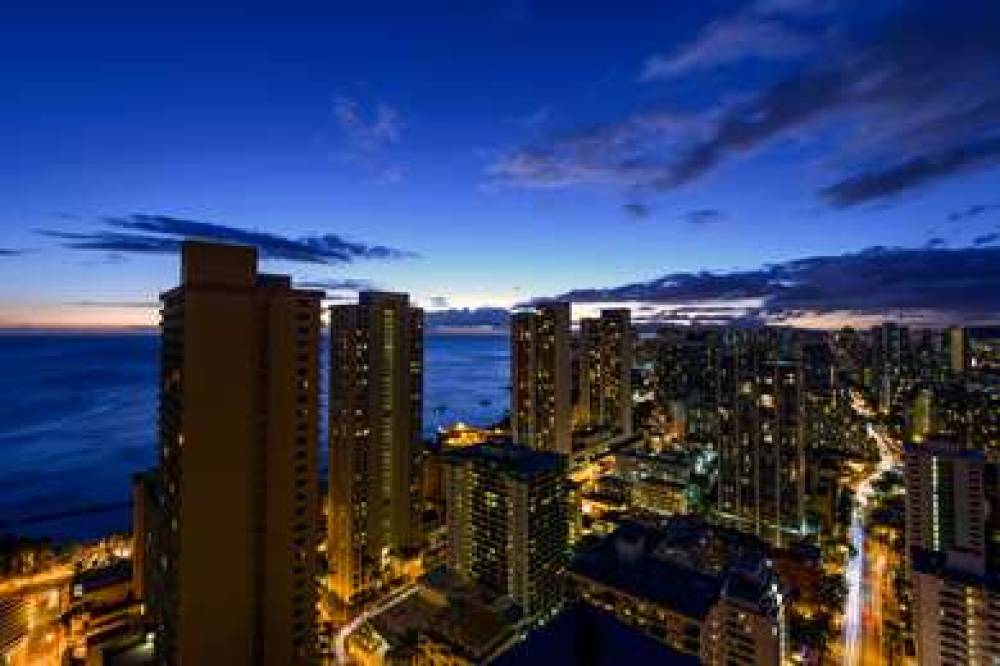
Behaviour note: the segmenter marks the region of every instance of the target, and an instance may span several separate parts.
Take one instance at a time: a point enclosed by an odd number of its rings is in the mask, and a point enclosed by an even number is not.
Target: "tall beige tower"
[[[346,605],[378,587],[384,579],[392,557],[419,547],[419,477],[414,470],[421,434],[423,343],[422,310],[411,307],[406,294],[361,292],[358,303],[331,307],[329,421],[330,441],[328,550],[332,590]]]
[[[149,605],[156,626],[158,662],[173,664],[291,664],[312,662],[315,639],[315,551],[317,504],[318,353],[321,292],[292,289],[289,277],[258,275],[256,249],[186,241],[183,245],[181,286],[162,294],[162,349],[159,433],[160,470],[145,485],[143,504],[151,515],[142,523],[154,545]]]
[[[571,454],[571,371],[570,348],[571,305],[567,302],[552,302],[538,306],[534,311],[517,313],[513,316],[511,336],[511,427],[514,441],[535,449],[566,454]]]
[[[624,434],[632,434],[632,399],[631,374],[633,355],[633,343],[629,308],[602,310],[599,318],[586,318],[581,320],[580,335],[580,367],[579,371],[580,393],[579,397],[582,419],[588,426],[613,428]]]

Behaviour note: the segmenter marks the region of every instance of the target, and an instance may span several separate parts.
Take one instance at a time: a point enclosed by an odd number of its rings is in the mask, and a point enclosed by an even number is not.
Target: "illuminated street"
[[[418,588],[414,585],[407,585],[391,594],[383,600],[377,603],[353,619],[338,630],[334,639],[334,650],[337,664],[344,665],[351,663],[347,654],[346,643],[346,638],[370,618],[401,602],[416,592]]]
[[[0,581],[0,597],[11,595],[28,593],[34,591],[57,587],[68,582],[72,578],[74,571],[72,564],[61,564],[42,572],[12,577],[6,580]]]
[[[852,510],[850,533],[850,541],[855,551],[848,564],[846,573],[848,588],[844,626],[844,644],[845,664],[882,664],[882,641],[883,603],[886,593],[890,589],[888,559],[885,547],[867,534],[867,513],[874,483],[882,475],[893,468],[897,459],[894,445],[884,432],[869,424],[868,433],[876,441],[880,457],[878,465],[858,483],[855,493],[855,503]]]

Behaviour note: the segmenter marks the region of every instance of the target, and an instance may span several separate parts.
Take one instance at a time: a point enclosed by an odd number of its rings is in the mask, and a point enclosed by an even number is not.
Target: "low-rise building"
[[[621,620],[682,653],[696,657],[706,664],[781,664],[785,652],[784,603],[777,579],[764,558],[748,552],[731,551],[726,563],[720,567],[707,552],[686,552],[669,528],[627,523],[613,533],[578,555],[571,564],[569,574],[575,594],[588,603],[614,614]],[[686,534],[692,525],[682,525]]]
[[[425,666],[464,666],[484,662],[500,651],[513,636],[516,621],[510,611],[513,607],[508,598],[498,597],[453,570],[439,568],[422,577],[415,592],[364,622],[347,639],[347,654],[355,661],[366,666],[402,665]]]

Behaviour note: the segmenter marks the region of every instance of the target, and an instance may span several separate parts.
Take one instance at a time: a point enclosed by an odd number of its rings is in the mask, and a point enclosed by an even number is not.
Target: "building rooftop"
[[[543,627],[530,633],[524,641],[518,643],[491,662],[491,666],[511,666],[523,664],[585,664],[589,666],[613,666],[630,663],[639,664],[692,665],[700,663],[697,657],[680,653],[660,642],[626,625],[610,614],[585,604],[575,604],[562,612]]]
[[[446,450],[441,456],[444,461],[458,463],[467,462],[488,465],[519,476],[528,476],[540,473],[559,471],[565,469],[566,461],[564,456],[551,452],[535,450],[509,440],[502,442],[488,442],[463,448]]]
[[[941,456],[946,456],[950,458],[982,460],[986,454],[980,450],[967,448],[960,443],[942,439],[937,440],[932,439],[921,443],[908,443],[904,445],[904,455],[919,454]]]
[[[421,577],[419,591],[369,619],[358,631],[376,633],[396,656],[408,654],[415,650],[421,634],[448,645],[454,651],[478,662],[488,657],[513,633],[513,625],[498,608],[497,598],[486,590],[449,569],[440,567]]]
[[[129,582],[132,578],[132,564],[130,560],[121,559],[109,565],[76,574],[73,579],[74,587],[79,586],[83,594],[106,587]]]
[[[654,528],[634,523],[625,523],[611,534],[577,556],[570,565],[571,572],[609,587],[619,589],[633,596],[667,606],[679,613],[697,619],[704,619],[720,596],[724,580],[720,576],[703,573],[656,555],[655,551],[662,533]]]
[[[570,566],[571,572],[607,586],[619,589],[635,597],[661,604],[689,617],[702,619],[722,596],[766,610],[777,587],[777,576],[769,567],[767,546],[754,536],[710,524],[698,516],[685,515],[654,522],[625,521],[611,534],[580,553]]]
[[[968,586],[982,586],[995,593],[1000,591],[1000,572],[992,572],[988,570],[983,573],[965,570],[949,565],[949,553],[914,548],[910,555],[913,571],[938,577],[948,581],[962,584]]]

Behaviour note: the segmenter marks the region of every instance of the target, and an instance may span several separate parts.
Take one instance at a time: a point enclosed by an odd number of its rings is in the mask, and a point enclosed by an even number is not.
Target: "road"
[[[68,583],[74,574],[73,566],[66,564],[61,564],[39,573],[14,576],[5,580],[0,581],[0,596],[23,594],[55,587]]]
[[[898,459],[898,446],[880,429],[868,424],[869,435],[875,439],[879,452],[879,461],[875,468],[860,480],[855,491],[855,502],[851,516],[850,541],[856,552],[848,563],[846,573],[848,588],[844,626],[845,665],[852,666],[859,664],[883,664],[882,646],[883,602],[889,592],[891,583],[890,559],[884,545],[869,536],[867,528],[867,514],[875,480],[894,467]]]
[[[410,584],[394,592],[357,616],[338,630],[334,639],[334,650],[337,663],[342,666],[350,663],[346,649],[346,637],[370,618],[399,603],[416,592],[419,588],[414,584]]]

